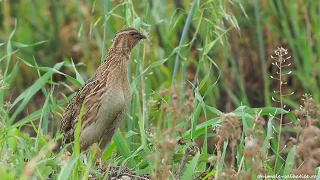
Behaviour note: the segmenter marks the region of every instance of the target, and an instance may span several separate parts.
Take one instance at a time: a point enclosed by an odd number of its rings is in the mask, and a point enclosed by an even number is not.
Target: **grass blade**
[[[130,158],[131,156],[131,154],[127,145],[124,138],[122,136],[120,132],[118,131],[117,130],[113,138],[115,145],[116,143],[117,148],[123,157],[123,158],[127,159],[128,157],[128,164],[130,168],[134,168],[136,165],[135,161],[133,160],[135,159]]]
[[[295,162],[296,146],[293,146],[290,150],[287,156],[287,158],[285,162],[285,165],[284,170],[282,175],[290,175],[293,167],[295,163]]]
[[[197,153],[191,161],[187,166],[186,169],[183,174],[181,178],[181,179],[185,180],[186,179],[192,179],[192,175],[193,175],[195,169],[196,169],[200,156],[200,152],[198,151]]]

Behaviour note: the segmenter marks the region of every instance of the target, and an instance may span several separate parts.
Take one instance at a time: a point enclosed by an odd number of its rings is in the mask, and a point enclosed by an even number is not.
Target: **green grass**
[[[292,66],[283,72],[294,71],[285,81],[289,82],[284,92],[296,91],[295,95],[284,97],[283,102],[293,109],[298,109],[302,93],[311,93],[314,100],[319,101],[319,45],[318,38],[319,26],[317,12],[320,5],[315,1],[307,1],[305,6],[299,5],[302,1],[295,3],[280,1],[269,1],[265,4],[259,1],[238,3],[234,1],[213,0],[169,3],[163,0],[138,2],[130,0],[118,1],[75,1],[71,3],[58,2],[31,2],[27,1],[15,2],[1,1],[0,56],[0,171],[1,179],[46,179],[50,176],[54,179],[87,179],[91,176],[106,180],[108,175],[100,172],[95,164],[96,145],[88,149],[87,166],[83,162],[83,154],[79,147],[79,127],[75,134],[75,142],[55,151],[56,141],[62,140],[62,135],[56,128],[64,108],[76,90],[91,76],[104,58],[116,31],[124,27],[134,27],[140,29],[148,36],[147,40],[138,45],[132,53],[128,69],[133,94],[131,106],[125,119],[109,145],[102,154],[102,160],[104,165],[128,167],[138,174],[149,174],[154,179],[174,179],[179,170],[181,179],[209,179],[213,177],[226,178],[237,177],[257,179],[258,174],[287,175],[299,172],[309,173],[299,161],[301,152],[314,152],[314,149],[300,150],[299,148],[307,139],[296,132],[296,128],[308,129],[297,114],[278,107],[276,103],[272,102],[271,97],[280,98],[272,92],[277,89],[277,83],[268,77],[276,75],[269,57],[277,47],[282,46],[290,50]],[[288,142],[280,142],[277,135],[280,126],[284,126],[280,134],[284,139],[288,134],[299,142],[290,146],[282,146]],[[316,123],[309,126],[319,128],[319,118],[310,113],[305,116],[315,119]],[[279,118],[281,113],[285,115],[287,125],[279,125]],[[303,112],[308,112],[313,107],[305,105]],[[74,151],[70,156],[65,155],[68,148]],[[320,173],[319,168],[311,169],[312,173]]]

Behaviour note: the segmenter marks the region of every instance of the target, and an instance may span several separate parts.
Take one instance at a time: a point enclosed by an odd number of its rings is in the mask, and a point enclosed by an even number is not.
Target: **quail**
[[[126,28],[117,32],[109,51],[103,63],[98,68],[93,76],[84,84],[70,101],[62,115],[59,126],[60,131],[64,134],[63,144],[74,140],[74,133],[77,126],[80,111],[83,105],[83,115],[81,120],[80,143],[81,152],[87,149],[93,144],[98,142],[100,149],[104,149],[112,139],[112,137],[124,118],[127,111],[130,105],[132,95],[128,78],[128,72],[127,67],[131,51],[141,39],[146,39],[146,36],[134,28]]]

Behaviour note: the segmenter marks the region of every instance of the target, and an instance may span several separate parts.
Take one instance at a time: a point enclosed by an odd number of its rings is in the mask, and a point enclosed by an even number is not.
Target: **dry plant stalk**
[[[235,146],[237,142],[241,137],[242,132],[241,125],[239,118],[239,117],[232,113],[227,113],[229,114],[224,114],[222,118],[222,124],[217,129],[217,136],[219,140],[216,145],[217,149],[217,155],[216,170],[216,174],[215,178],[217,179],[220,178],[219,169],[222,164],[220,161],[222,153],[221,152],[221,148],[223,144],[223,142],[228,140],[229,142],[229,146],[231,150],[231,156],[232,160],[231,161],[231,165],[228,169],[228,172],[236,172],[233,170],[229,171],[231,168],[232,170],[235,163],[236,154],[235,153]],[[221,175],[223,177],[229,173],[225,174],[227,173],[223,171],[222,170]]]
[[[166,113],[173,113],[173,118],[174,122],[171,124],[174,124],[176,120],[188,118],[190,114],[194,112],[194,108],[193,106],[194,102],[194,98],[192,89],[191,88],[187,89],[184,93],[181,93],[181,86],[176,85],[171,88],[162,90],[160,93],[161,96],[171,95],[171,101],[170,105],[169,105],[165,103],[161,103],[161,110]],[[184,96],[186,100],[182,103],[181,98],[182,100]]]
[[[44,148],[32,159],[27,163],[23,171],[22,176],[23,177],[27,178],[32,176],[35,168],[37,166],[37,162],[42,158],[46,156],[47,153],[51,151],[56,147],[56,143],[52,142],[49,142],[46,148]]]
[[[180,162],[180,164],[175,176],[175,179],[180,179],[180,177],[185,166],[187,162],[187,159],[189,155],[193,155],[194,156],[199,150],[199,149],[196,143],[191,143],[187,149]],[[180,138],[178,141],[178,144],[183,145],[186,143],[181,143]]]
[[[266,153],[262,151],[263,142],[262,144],[264,138],[262,130],[264,125],[265,125],[265,120],[261,117],[259,112],[257,112],[254,121],[253,127],[252,129],[247,131],[245,135],[246,136],[245,141],[245,146],[243,152],[243,156],[247,161],[247,162],[251,168],[251,169],[246,172],[241,172],[243,173],[239,175],[242,175],[243,179],[254,179],[253,174],[257,175],[262,174],[267,174],[266,167],[267,162],[268,158]],[[241,170],[240,167],[238,172]]]
[[[183,162],[180,164],[181,168],[177,167],[180,166],[172,163],[172,154],[176,149],[177,145],[184,145],[186,144],[183,139],[177,139],[176,137],[181,135],[184,131],[184,130],[175,126],[178,119],[183,120],[189,117],[193,111],[193,104],[194,98],[193,93],[191,89],[186,90],[185,94],[181,94],[181,86],[174,86],[173,88],[161,90],[160,95],[164,97],[172,96],[171,103],[169,104],[162,102],[160,108],[161,112],[166,114],[171,113],[174,115],[170,118],[172,125],[172,127],[165,129],[160,129],[156,127],[151,128],[149,136],[155,146],[154,152],[149,155],[148,158],[154,161],[154,171],[151,175],[151,179],[165,180],[171,177],[174,178],[174,174],[176,173],[176,177],[180,176],[183,170]],[[185,101],[181,102],[182,96],[186,97]]]
[[[297,133],[295,138],[291,137],[288,145],[297,145],[297,149],[295,157],[295,167],[292,172],[297,175],[301,174],[310,175],[314,175],[314,171],[320,164],[320,129],[318,126],[320,122],[320,111],[316,102],[310,95],[304,94],[302,99],[304,104],[299,110],[295,110],[292,112],[297,118],[295,125],[295,129]]]
[[[292,64],[291,63],[287,63],[287,60],[291,58],[291,56],[287,56],[288,52],[287,49],[285,49],[281,47],[282,48],[277,48],[275,51],[276,56],[271,56],[271,58],[275,61],[271,63],[277,68],[277,77],[271,76],[269,77],[271,78],[278,81],[279,83],[279,89],[274,91],[274,93],[279,94],[279,100],[275,99],[277,98],[272,97],[273,102],[277,102],[280,104],[280,108],[284,108],[287,106],[283,104],[283,99],[285,96],[289,96],[293,94],[294,92],[288,94],[284,94],[283,89],[283,85],[287,84],[287,82],[285,82],[283,77],[287,75],[291,74],[292,71],[284,72],[284,68],[288,67]],[[278,143],[275,156],[276,157],[275,161],[274,172],[276,172],[277,162],[279,157],[280,147],[280,143],[282,128],[283,117],[283,113],[280,113],[280,118],[276,118],[280,120],[279,126],[278,139]]]
[[[172,128],[162,131],[157,130],[156,128],[152,128],[150,133],[149,136],[152,140],[154,145],[155,145],[155,149],[154,153],[150,154],[148,157],[149,159],[154,161],[154,173],[151,174],[151,179],[154,179],[165,180],[172,176],[173,176],[173,172],[171,170],[172,165],[171,164],[172,160],[172,156],[171,155],[174,151],[178,143],[178,141],[172,137],[172,132],[175,131],[173,132],[181,131],[174,128]]]
[[[242,133],[241,122],[238,116],[231,113],[223,115],[221,127],[217,128],[217,135],[220,139],[217,144],[217,149],[216,172],[215,179],[252,179],[254,174],[266,174],[265,168],[267,159],[265,154],[262,150],[263,134],[262,130],[265,123],[264,119],[260,117],[260,113],[256,111],[256,115],[253,121],[253,127],[245,132],[245,146],[243,150],[243,155],[239,167],[235,167],[236,163],[236,145],[240,139]],[[222,153],[220,149],[223,144],[227,139],[229,142],[228,146],[231,151],[231,162],[229,167],[227,167],[219,172],[219,167],[224,162],[220,162],[221,156]],[[246,161],[247,166],[252,168],[248,170],[241,170],[244,165]]]

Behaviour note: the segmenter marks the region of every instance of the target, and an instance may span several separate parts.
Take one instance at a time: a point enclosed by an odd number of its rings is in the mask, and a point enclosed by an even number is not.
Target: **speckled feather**
[[[130,58],[130,52],[141,39],[147,38],[137,30],[133,28],[126,28],[117,32],[112,45],[104,62],[99,67],[93,77],[89,79],[70,101],[65,110],[60,121],[59,128],[64,135],[63,144],[72,141],[74,137],[74,133],[78,120],[79,113],[83,103],[84,103],[84,112],[82,118],[80,141],[81,150],[85,150],[94,143],[100,143],[100,148],[104,148],[110,141],[115,131],[119,126],[126,113],[131,101],[131,93],[128,79],[127,68],[128,61]]]

